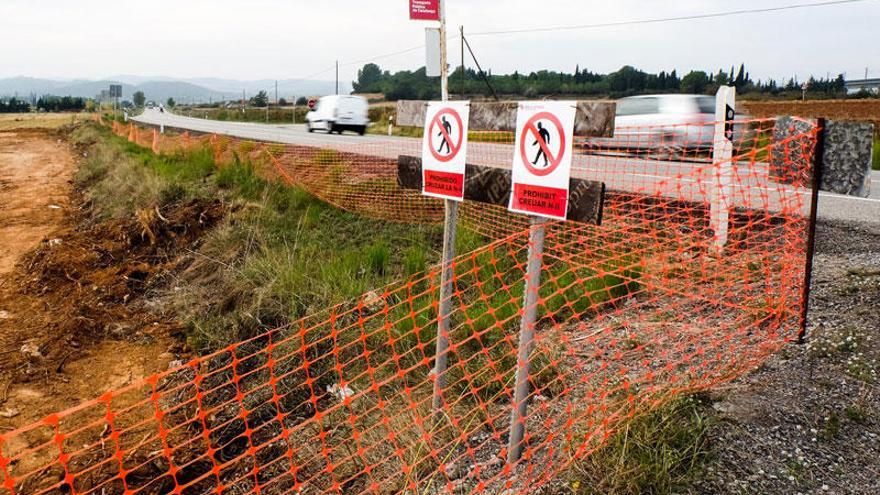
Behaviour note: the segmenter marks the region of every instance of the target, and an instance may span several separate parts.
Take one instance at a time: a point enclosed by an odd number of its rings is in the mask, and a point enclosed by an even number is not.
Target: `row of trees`
[[[86,109],[87,99],[80,97],[62,96],[64,97],[52,96],[44,96],[39,98],[36,105],[38,110],[50,112],[73,111],[81,111]]]
[[[801,95],[802,85],[794,77],[785,82],[752,80],[744,64],[711,74],[704,71],[692,71],[680,77],[676,70],[651,74],[627,65],[610,74],[600,74],[578,67],[571,73],[548,71],[541,71],[524,74],[493,75],[490,71],[482,75],[472,69],[457,68],[450,76],[450,91],[457,94],[491,96],[493,88],[498,95],[530,97],[564,95],[603,97],[620,97],[647,93],[670,92],[713,94],[720,85],[734,85],[740,94],[754,93],[773,96],[791,93]],[[392,74],[371,63],[358,70],[358,80],[353,83],[354,91],[361,93],[383,93],[388,100],[437,98],[439,91],[435,79],[427,77],[424,68],[414,71],[400,71]],[[807,82],[807,94],[825,97],[845,97],[844,77],[840,75],[835,78],[821,79],[810,78]]]
[[[48,95],[41,97],[34,102],[30,102],[13,97],[5,100],[0,99],[0,113],[19,113],[31,111],[34,107],[40,111],[52,112],[75,111],[81,111],[86,109],[90,100],[80,97],[63,96],[63,97]]]
[[[20,113],[29,112],[31,107],[29,103],[14,97],[7,100],[0,99],[0,113]]]

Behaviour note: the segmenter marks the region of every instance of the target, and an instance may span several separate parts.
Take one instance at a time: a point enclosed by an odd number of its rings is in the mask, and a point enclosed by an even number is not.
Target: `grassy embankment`
[[[76,177],[98,218],[133,216],[137,210],[160,208],[191,200],[220,198],[229,210],[227,219],[206,238],[189,271],[180,281],[179,305],[190,325],[189,343],[196,349],[213,349],[360,295],[393,280],[421,271],[437,260],[442,235],[438,227],[377,221],[341,210],[320,201],[300,189],[264,180],[257,172],[261,164],[243,160],[217,168],[208,149],[160,156],[91,125],[77,128],[72,137],[78,143],[95,143]],[[462,234],[459,249],[470,250],[481,241],[474,236]]]

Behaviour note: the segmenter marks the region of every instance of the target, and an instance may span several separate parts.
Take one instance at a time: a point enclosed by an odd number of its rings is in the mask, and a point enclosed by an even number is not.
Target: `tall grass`
[[[595,452],[575,462],[570,472],[570,493],[588,495],[628,495],[686,493],[688,484],[700,476],[710,456],[709,433],[712,427],[711,410],[701,396],[689,396],[674,400],[624,423],[610,439]]]

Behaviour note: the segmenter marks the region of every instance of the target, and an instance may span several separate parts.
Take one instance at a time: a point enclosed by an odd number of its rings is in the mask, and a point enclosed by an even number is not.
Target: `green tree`
[[[297,99],[295,104],[298,106],[302,106],[307,105],[308,101],[308,100],[305,96],[297,98]]]
[[[363,68],[358,71],[358,80],[352,84],[355,92],[363,93],[379,91],[378,85],[382,78],[383,74],[379,66],[372,63],[368,63]]]
[[[681,81],[681,92],[684,93],[701,94],[705,92],[709,83],[708,75],[703,71],[692,71],[684,76]]]
[[[250,104],[255,107],[264,107],[268,106],[269,99],[266,91],[261,90],[255,96],[250,99]]]
[[[132,95],[132,99],[135,106],[138,107],[143,107],[145,103],[146,100],[145,95],[142,91],[137,91]]]
[[[166,102],[166,107],[170,108],[174,108],[176,104],[175,100],[171,97],[169,97]]]

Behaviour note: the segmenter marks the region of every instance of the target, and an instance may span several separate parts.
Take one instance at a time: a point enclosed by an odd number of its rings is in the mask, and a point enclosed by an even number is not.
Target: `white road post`
[[[728,242],[729,212],[732,202],[733,165],[731,161],[733,150],[733,119],[735,115],[735,87],[727,86],[721,86],[718,90],[716,97],[715,125],[713,141],[713,159],[710,208],[710,226],[714,232],[713,249],[716,254],[720,254]]]
[[[447,356],[449,344],[449,322],[452,305],[453,286],[452,281],[454,276],[452,262],[455,256],[455,248],[458,208],[458,201],[445,199],[445,216],[443,250],[443,257],[441,265],[441,281],[439,298],[438,320],[434,372],[435,378],[433,396],[433,407],[435,422],[439,421],[443,415],[443,404],[442,393],[445,386],[445,374],[447,366]],[[448,76],[446,34],[446,13],[445,0],[440,0],[440,54],[441,76],[441,101],[448,101]]]

